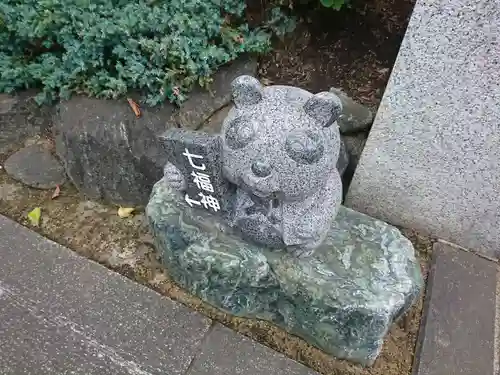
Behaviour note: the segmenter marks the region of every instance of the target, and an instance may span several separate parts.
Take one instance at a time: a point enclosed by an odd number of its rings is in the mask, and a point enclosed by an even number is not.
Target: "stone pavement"
[[[204,374],[231,375],[318,375],[318,373],[163,296],[30,231],[0,215],[0,375],[58,375],[62,374],[101,375],[200,375]],[[499,321],[497,263],[439,241],[434,248],[423,319],[417,347],[413,375],[500,375],[498,363]]]
[[[317,373],[294,361],[224,327],[185,307],[98,264],[79,256],[70,250],[44,238],[0,215],[0,375],[58,375],[62,374],[103,375],[109,374],[142,375],[200,375],[204,374],[231,375],[255,375],[272,373],[276,375],[313,375]]]
[[[483,258],[477,255],[438,241],[433,248],[433,259],[428,280],[426,299],[417,348],[413,375],[499,375],[498,358],[498,308],[497,303],[498,287],[497,276],[498,268],[497,263]]]

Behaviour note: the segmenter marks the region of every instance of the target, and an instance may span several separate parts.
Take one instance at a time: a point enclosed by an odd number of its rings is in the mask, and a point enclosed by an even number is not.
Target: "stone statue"
[[[235,186],[222,199],[230,202],[230,211],[225,213],[225,222],[240,233],[244,239],[272,248],[283,248],[299,257],[308,256],[322,243],[339,207],[342,197],[342,183],[336,167],[340,146],[340,135],[336,121],[342,110],[340,99],[329,91],[314,95],[299,88],[283,86],[262,87],[258,80],[249,76],[240,76],[232,82],[233,101],[235,106],[224,121],[220,135],[222,142],[222,174],[224,179]],[[166,181],[174,188],[181,191],[185,188],[185,174],[172,164],[165,168]]]
[[[332,355],[366,365],[372,364],[379,354],[391,324],[405,313],[419,296],[423,285],[420,266],[411,243],[397,228],[341,205],[342,188],[339,172],[340,135],[336,121],[342,109],[340,99],[332,93],[313,94],[298,88],[285,86],[263,86],[253,77],[242,76],[232,81],[233,107],[223,122],[220,133],[215,135],[177,128],[169,129],[160,139],[168,161],[163,178],[154,187],[145,213],[158,251],[171,279],[196,296],[228,313],[242,317],[267,320]]]

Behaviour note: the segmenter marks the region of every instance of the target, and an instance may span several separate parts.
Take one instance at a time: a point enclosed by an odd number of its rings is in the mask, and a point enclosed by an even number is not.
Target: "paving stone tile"
[[[318,373],[288,358],[283,355],[268,348],[219,324],[218,323],[208,336],[203,346],[199,355],[187,375],[293,375],[319,375]]]
[[[424,316],[419,337],[414,375],[493,375],[494,367],[494,356],[495,314],[497,270],[496,263],[489,261],[474,254],[455,248],[443,243],[436,243],[433,252],[433,262],[429,276]]]
[[[86,375],[124,374],[137,375],[179,375],[185,372],[197,352],[211,324],[209,319],[85,258],[26,229],[0,215],[0,375],[59,375],[63,374]]]

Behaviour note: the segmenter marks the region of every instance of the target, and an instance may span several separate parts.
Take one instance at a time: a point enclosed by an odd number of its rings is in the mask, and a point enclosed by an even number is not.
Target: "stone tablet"
[[[190,207],[203,209],[215,214],[227,211],[228,202],[226,198],[230,186],[222,177],[222,149],[220,137],[197,132],[188,131],[181,129],[170,129],[159,138],[166,150],[169,163],[166,168],[166,174],[172,164],[182,174],[184,186],[182,190],[183,198]]]
[[[500,32],[500,1],[473,2],[466,0],[437,0],[433,1],[417,1],[376,118],[352,182],[346,201],[348,206],[398,226],[411,228],[484,254],[489,257],[500,258],[500,139],[499,133],[500,105],[500,45],[498,39]]]

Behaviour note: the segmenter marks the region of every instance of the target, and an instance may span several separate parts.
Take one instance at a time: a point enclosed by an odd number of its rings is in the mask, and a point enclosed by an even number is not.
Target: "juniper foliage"
[[[274,10],[267,24],[251,29],[245,21],[245,0],[1,0],[0,5],[0,92],[12,92],[21,88],[38,87],[43,89],[37,99],[41,103],[49,103],[60,98],[68,98],[71,94],[76,93],[102,98],[117,98],[132,90],[144,92],[146,105],[155,105],[165,100],[181,103],[195,84],[205,86],[210,83],[210,77],[219,67],[246,53],[262,53],[268,51],[273,33],[283,33],[292,26],[289,19]]]

